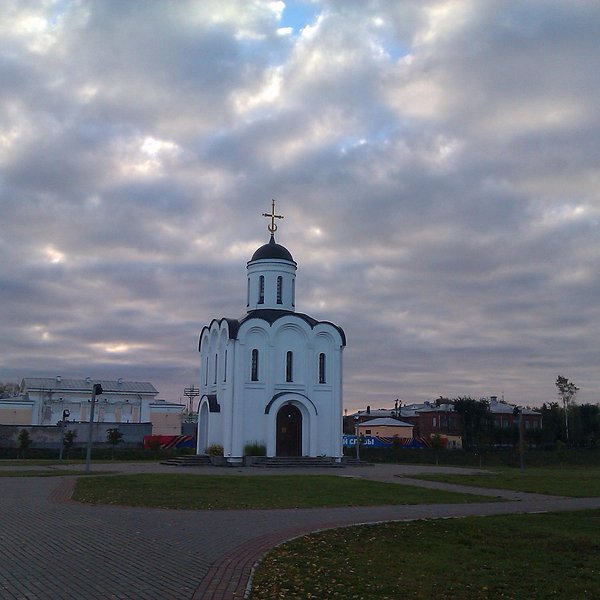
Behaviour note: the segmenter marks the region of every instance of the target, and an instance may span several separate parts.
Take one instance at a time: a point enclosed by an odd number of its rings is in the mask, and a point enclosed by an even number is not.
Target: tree
[[[29,432],[25,429],[21,429],[18,436],[19,445],[18,450],[19,448],[19,454],[21,458],[25,458],[26,453],[28,449],[31,444],[31,440]]]
[[[477,449],[481,450],[482,445],[489,436],[493,419],[489,411],[489,402],[485,399],[476,400],[469,397],[459,397],[453,401],[455,412],[461,416],[463,429],[463,440],[464,446],[468,449]]]
[[[0,382],[0,397],[9,397],[17,395],[19,390],[19,385],[14,383],[6,382]]]
[[[69,458],[70,452],[74,444],[75,440],[77,436],[77,432],[74,430],[68,430],[63,437],[63,445],[67,459]]]
[[[569,444],[570,439],[569,436],[569,410],[571,401],[572,401],[579,389],[575,384],[564,377],[559,375],[556,380],[555,384],[558,389],[558,396],[562,399],[564,412],[565,412],[565,433],[567,446]]]
[[[116,428],[107,429],[107,441],[112,447],[112,460],[114,460],[115,447],[123,441],[123,434]]]
[[[439,463],[439,451],[443,448],[443,444],[440,435],[436,433],[436,434],[432,435],[430,441],[432,450],[434,454],[435,464],[438,465]]]

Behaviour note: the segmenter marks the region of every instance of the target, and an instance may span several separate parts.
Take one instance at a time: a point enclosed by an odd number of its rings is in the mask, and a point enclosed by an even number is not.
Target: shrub
[[[222,445],[218,444],[212,444],[207,448],[206,453],[210,456],[223,456],[224,454],[224,450]]]
[[[245,444],[244,449],[244,456],[266,456],[266,445],[262,443],[256,442]]]

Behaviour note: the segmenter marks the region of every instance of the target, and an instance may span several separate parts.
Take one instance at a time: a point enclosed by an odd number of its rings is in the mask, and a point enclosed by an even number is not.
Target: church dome
[[[276,243],[273,235],[271,235],[270,241],[256,250],[253,255],[250,262],[267,259],[279,259],[294,262],[293,258],[288,249],[281,245]]]

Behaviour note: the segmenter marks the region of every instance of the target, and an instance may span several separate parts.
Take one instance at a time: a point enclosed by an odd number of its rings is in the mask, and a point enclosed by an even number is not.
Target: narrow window
[[[265,283],[264,276],[261,275],[259,278],[259,287],[258,304],[263,304],[264,302],[264,291]]]
[[[215,354],[214,365],[214,376],[213,383],[215,384],[217,383],[218,363],[218,354]]]
[[[226,382],[227,378],[227,350],[225,350],[224,358],[223,377],[223,382]]]
[[[293,355],[292,351],[288,351],[286,354],[286,382],[293,382]]]
[[[247,285],[247,306],[249,306],[250,302],[250,278],[248,278]]]
[[[253,349],[251,355],[251,381],[258,381],[258,366],[259,368],[258,359],[258,349]]]
[[[282,276],[278,276],[277,279],[277,304],[282,304]]]
[[[206,359],[205,378],[205,385],[209,384],[208,383],[208,374],[209,364],[209,360],[208,355]]]
[[[318,373],[319,371],[319,384],[326,384],[326,357],[325,353],[320,353],[319,356]]]
[[[291,302],[292,306],[295,306],[295,279],[292,279],[292,295]]]

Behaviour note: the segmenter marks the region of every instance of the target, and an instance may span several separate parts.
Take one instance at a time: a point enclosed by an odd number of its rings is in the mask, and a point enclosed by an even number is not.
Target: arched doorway
[[[276,425],[277,429],[276,440],[276,456],[302,456],[302,415],[299,409],[295,406],[291,404],[286,404],[278,410]]]

